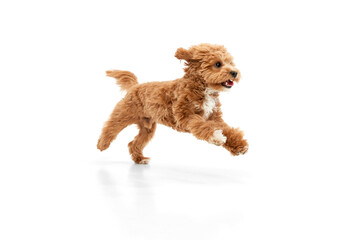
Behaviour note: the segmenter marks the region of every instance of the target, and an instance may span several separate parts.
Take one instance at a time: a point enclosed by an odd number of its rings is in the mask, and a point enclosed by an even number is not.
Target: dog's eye
[[[222,66],[221,62],[216,62],[215,66],[218,68],[220,68]]]

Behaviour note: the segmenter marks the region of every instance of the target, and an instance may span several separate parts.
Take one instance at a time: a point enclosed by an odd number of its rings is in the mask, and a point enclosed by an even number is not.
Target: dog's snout
[[[236,77],[238,73],[235,71],[231,71],[230,73],[234,79],[235,77],[236,79]]]

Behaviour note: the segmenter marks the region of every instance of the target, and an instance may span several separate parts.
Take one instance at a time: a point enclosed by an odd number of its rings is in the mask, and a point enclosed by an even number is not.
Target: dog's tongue
[[[226,87],[227,86],[233,86],[234,83],[232,82],[234,81],[228,80],[225,82]]]

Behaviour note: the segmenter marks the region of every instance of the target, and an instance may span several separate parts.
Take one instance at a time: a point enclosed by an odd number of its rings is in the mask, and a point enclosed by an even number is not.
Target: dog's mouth
[[[221,83],[222,86],[226,88],[231,88],[233,86],[234,82],[232,80],[228,80],[226,81]]]

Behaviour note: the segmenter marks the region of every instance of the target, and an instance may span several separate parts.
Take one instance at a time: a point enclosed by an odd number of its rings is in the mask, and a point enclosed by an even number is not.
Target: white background
[[[1,106],[0,143],[0,239],[262,239],[360,239],[359,110],[360,53],[359,42],[359,8],[354,1],[207,1],[1,1],[0,6],[0,102]],[[189,134],[179,133],[160,125],[154,138],[145,149],[145,155],[152,158],[149,166],[135,166],[128,155],[127,144],[137,133],[135,126],[124,129],[106,152],[98,152],[96,145],[103,123],[122,96],[113,79],[105,77],[105,70],[114,69],[130,70],[136,74],[140,82],[170,80],[181,77],[183,64],[173,56],[178,47],[187,47],[203,42],[223,44],[234,57],[243,77],[230,92],[221,95],[225,120],[231,125],[243,129],[251,146],[245,156],[233,157],[222,148],[197,140]]]

